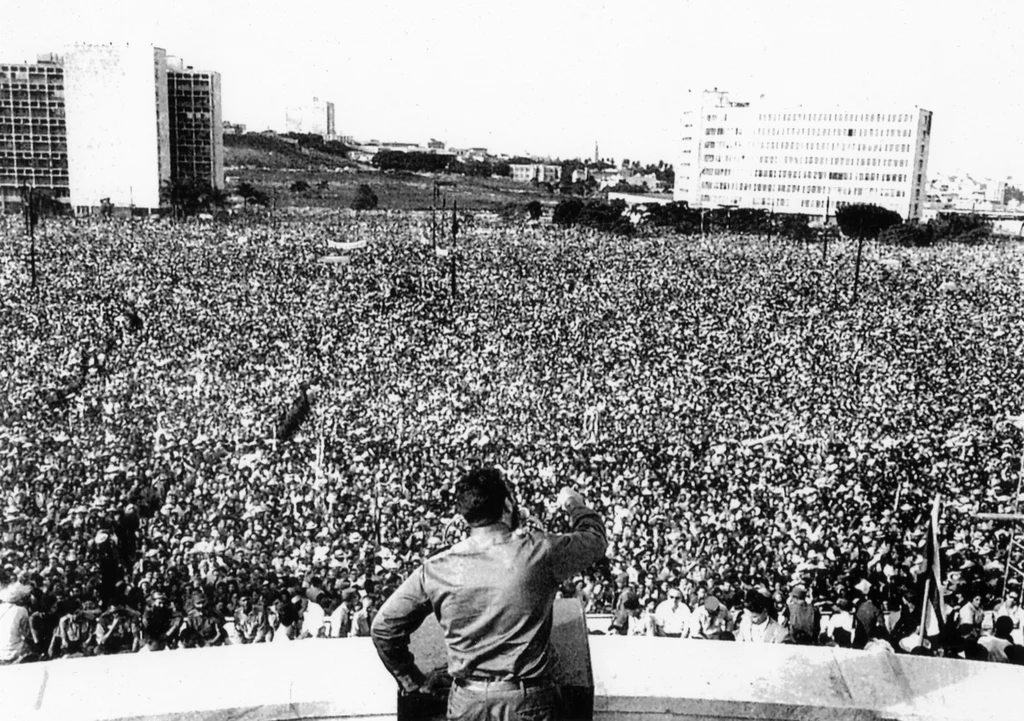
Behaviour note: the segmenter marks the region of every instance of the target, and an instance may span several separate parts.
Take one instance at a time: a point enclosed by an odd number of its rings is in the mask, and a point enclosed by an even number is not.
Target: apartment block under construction
[[[91,212],[109,203],[115,207],[152,210],[160,207],[162,190],[168,181],[200,181],[223,189],[224,154],[219,73],[195,70],[151,45],[106,44],[94,45],[75,44],[60,55],[40,56],[36,63],[0,65],[0,195],[4,208],[20,204],[24,187],[34,187],[79,212]]]

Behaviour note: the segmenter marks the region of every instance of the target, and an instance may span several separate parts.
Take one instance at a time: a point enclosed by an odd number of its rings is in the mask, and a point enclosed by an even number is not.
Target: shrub
[[[583,210],[584,205],[583,201],[576,198],[569,198],[558,203],[553,212],[552,221],[557,224],[569,226],[575,224],[578,220]]]
[[[984,217],[974,214],[941,213],[928,224],[932,227],[936,241],[946,241],[972,243],[983,242],[989,238],[991,230],[990,224]]]
[[[538,220],[541,218],[543,210],[539,201],[535,200],[527,204],[526,210],[529,215],[531,220]]]
[[[291,184],[290,189],[291,192],[296,193],[306,192],[310,190],[311,186],[307,181],[303,180],[297,180]]]
[[[913,247],[926,247],[934,244],[934,233],[930,224],[903,223],[889,228],[881,232],[878,239],[885,244]]]
[[[852,204],[838,207],[836,213],[836,220],[843,234],[849,237],[861,239],[874,239],[878,237],[880,232],[902,222],[902,218],[897,212],[872,204]]]
[[[378,207],[378,197],[369,184],[359,184],[356,194],[351,206],[355,210],[372,210]]]

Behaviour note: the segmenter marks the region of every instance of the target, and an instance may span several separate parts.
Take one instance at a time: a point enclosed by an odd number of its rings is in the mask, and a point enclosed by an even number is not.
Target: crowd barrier
[[[869,653],[845,649],[586,635],[582,619],[569,614],[555,624],[564,684],[576,697],[574,717],[602,721],[672,719],[891,719],[895,721],[979,721],[1015,718],[1019,704],[1012,700],[1024,685],[1024,666]],[[0,668],[0,718],[4,721],[196,721],[307,719],[401,719],[395,682],[383,669],[369,639],[327,639],[64,660]],[[427,627],[415,643],[425,666],[442,663],[436,628]]]

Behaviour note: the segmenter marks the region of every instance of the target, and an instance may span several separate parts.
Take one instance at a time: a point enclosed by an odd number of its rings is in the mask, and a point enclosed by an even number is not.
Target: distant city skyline
[[[680,151],[680,120],[687,92],[718,87],[755,100],[763,94],[776,103],[912,103],[934,112],[931,171],[1024,179],[1022,79],[1019,33],[1024,7],[1010,0],[985,0],[957,9],[916,0],[898,3],[864,0],[855,8],[830,0],[709,0],[619,3],[521,0],[513,5],[456,1],[363,3],[319,1],[304,3],[181,0],[172,6],[105,0],[83,3],[57,0],[41,5],[23,0],[7,0],[0,32],[0,61],[25,61],[75,42],[147,42],[185,58],[192,66],[221,72],[225,119],[254,129],[284,130],[285,107],[317,97],[335,103],[337,133],[353,137],[424,143],[432,137],[458,147],[486,147],[494,153],[590,158],[597,140],[604,158],[675,162]]]

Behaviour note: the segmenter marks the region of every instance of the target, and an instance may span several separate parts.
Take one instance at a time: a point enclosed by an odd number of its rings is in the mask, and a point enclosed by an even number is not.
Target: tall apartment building
[[[23,185],[41,188],[80,212],[100,208],[105,200],[118,207],[159,208],[162,185],[170,178],[198,178],[222,188],[224,159],[219,74],[194,70],[177,63],[169,66],[165,50],[149,45],[106,44],[100,45],[76,44],[65,51],[63,57],[44,55],[35,63],[0,65],[0,204],[20,203]]]
[[[216,72],[200,71],[185,65],[175,57],[168,64],[168,97],[170,121],[170,151],[171,177],[178,179],[192,179],[206,182],[215,187],[224,188],[224,156],[220,74]]]
[[[335,121],[335,110],[334,103],[314,97],[311,103],[297,106],[288,107],[285,111],[285,132],[320,135],[327,139],[334,139],[336,134]]]
[[[53,198],[66,203],[69,197],[68,162],[64,102],[64,74],[58,58],[52,55],[40,55],[37,63],[0,64],[0,208],[12,203],[20,203],[23,186],[45,188]]]
[[[734,101],[727,92],[705,91],[683,117],[681,155],[676,166],[675,200],[688,202],[691,207],[716,207],[729,206],[772,209],[778,212],[833,216],[838,203],[872,203],[896,211],[905,219],[919,219],[925,206],[932,113],[915,106],[848,108],[802,106],[783,107],[770,104]]]
[[[77,44],[68,49],[64,56],[65,88],[71,204],[77,209],[96,208],[105,200],[119,207],[159,208],[161,185],[171,177],[171,159],[166,52],[151,45],[108,44],[104,45]]]

